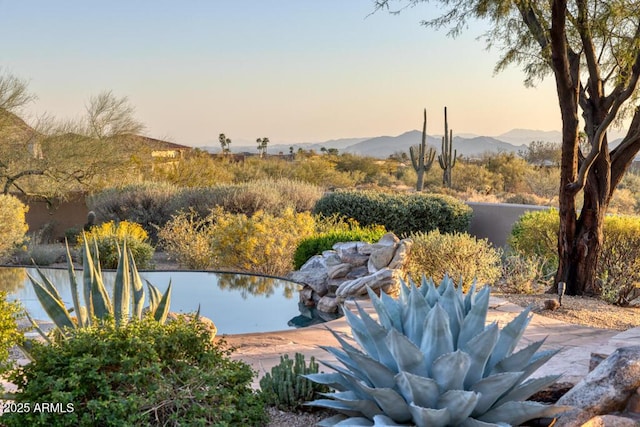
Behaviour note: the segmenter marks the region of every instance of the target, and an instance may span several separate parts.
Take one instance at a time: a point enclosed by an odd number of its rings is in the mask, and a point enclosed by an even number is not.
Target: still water
[[[153,271],[140,273],[141,277],[149,281],[163,293],[172,280],[171,312],[195,312],[200,304],[200,315],[210,318],[218,328],[218,334],[232,334],[275,331],[318,323],[318,319],[313,319],[313,314],[298,305],[299,285],[286,280],[252,275],[231,273],[180,271]],[[19,300],[34,319],[47,320],[48,316],[41,307],[27,274],[39,279],[36,268],[8,267],[0,267],[0,290],[7,291],[9,299]],[[43,272],[56,286],[67,307],[73,307],[67,270],[42,268]],[[107,290],[111,296],[115,272],[102,272]],[[77,271],[79,287],[82,282],[82,271]],[[146,304],[148,304],[148,292],[145,284]]]

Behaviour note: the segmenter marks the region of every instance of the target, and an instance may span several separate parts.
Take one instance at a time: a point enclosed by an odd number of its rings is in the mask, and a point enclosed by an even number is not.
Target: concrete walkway
[[[595,328],[571,324],[534,314],[518,347],[521,347],[547,337],[542,349],[561,349],[561,351],[535,373],[533,377],[555,374],[564,374],[558,381],[576,383],[588,373],[591,352],[610,354],[618,347],[634,345],[640,345],[640,327],[621,332],[613,330]],[[258,379],[280,362],[280,355],[289,354],[291,358],[297,352],[304,354],[307,361],[312,355],[318,360],[334,362],[336,358],[317,346],[339,346],[327,327],[338,332],[350,333],[350,328],[345,319],[341,318],[324,324],[298,329],[275,332],[232,335],[224,336],[227,342],[237,348],[232,358],[249,363],[258,373]],[[524,308],[491,296],[487,322],[497,322],[501,328],[523,310]],[[370,313],[375,313],[369,301],[359,302]],[[257,377],[253,385],[259,388]]]

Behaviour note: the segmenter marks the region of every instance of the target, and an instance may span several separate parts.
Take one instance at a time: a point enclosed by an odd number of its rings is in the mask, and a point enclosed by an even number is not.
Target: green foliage
[[[525,179],[526,173],[528,166],[526,161],[518,157],[512,153],[500,153],[487,158],[485,166],[487,169],[500,177],[499,190],[514,193],[524,192],[528,190]]]
[[[266,373],[260,381],[260,388],[266,404],[272,405],[279,409],[292,411],[300,408],[303,403],[315,398],[317,393],[324,393],[329,392],[329,388],[325,385],[317,384],[302,376],[305,375],[319,373],[319,366],[312,355],[308,367],[302,353],[295,353],[295,360],[291,360],[287,354],[281,356],[280,363],[272,368],[270,373]]]
[[[31,413],[5,414],[1,419],[4,426],[175,426],[182,425],[253,426],[264,425],[266,418],[263,401],[251,388],[253,373],[247,364],[230,359],[231,350],[227,349],[223,342],[213,343],[207,328],[199,321],[183,316],[163,325],[147,317],[117,327],[114,321],[107,321],[99,326],[91,326],[73,331],[67,339],[55,341],[48,345],[34,343],[31,354],[34,360],[29,364],[14,371],[9,379],[19,387],[14,402],[31,405]],[[37,402],[55,402],[72,411],[63,414],[50,412],[37,413],[32,406]]]
[[[147,233],[139,224],[126,221],[118,222],[110,221],[92,227],[85,235],[78,238],[78,247],[82,249],[85,238],[94,243],[100,255],[99,260],[100,266],[107,269],[116,269],[120,256],[120,248],[125,242],[135,261],[138,268],[150,268],[154,250],[153,246],[148,241],[148,237]]]
[[[126,242],[119,254],[118,266],[114,280],[112,299],[106,292],[99,263],[93,260],[100,255],[90,250],[88,242],[85,238],[82,254],[83,260],[83,280],[80,288],[78,285],[69,247],[67,245],[67,257],[69,280],[73,305],[73,309],[68,309],[54,284],[38,269],[39,280],[29,275],[36,295],[43,308],[56,327],[54,337],[67,337],[78,329],[100,324],[109,319],[115,319],[116,325],[126,324],[131,319],[142,319],[145,294],[141,278],[138,273],[133,256],[127,248]],[[164,294],[147,281],[150,303],[147,311],[157,322],[164,323],[167,318],[170,305],[171,282]],[[45,339],[50,340],[32,320],[33,325]],[[82,294],[86,305],[81,304],[80,294]],[[70,316],[72,311],[76,317]]]
[[[359,226],[355,220],[348,222],[337,222],[330,230],[319,232],[309,237],[302,239],[298,244],[293,257],[294,269],[297,270],[312,256],[321,254],[323,251],[332,249],[333,245],[339,242],[361,241],[371,243],[377,242],[386,232],[385,226],[376,225],[372,225],[364,227]]]
[[[0,291],[0,375],[4,374],[8,368],[12,365],[9,361],[9,349],[16,345],[22,344],[24,337],[22,333],[18,330],[17,321],[18,317],[22,315],[23,311],[19,302],[11,301],[7,301],[5,291]],[[0,384],[0,391],[2,391],[2,387]]]
[[[25,219],[25,215],[29,208],[15,197],[8,195],[0,194],[0,237],[0,261],[8,255],[18,246],[24,242],[26,233],[28,229]]]
[[[197,220],[192,213],[183,213],[178,215],[161,230],[162,243],[169,254],[180,262],[200,268],[216,268],[272,275],[282,275],[291,270],[293,263],[293,254],[300,240],[311,235],[315,229],[314,217],[308,212],[297,213],[290,207],[278,216],[260,210],[251,215],[228,213],[218,206],[205,220]]]
[[[336,191],[324,195],[316,204],[313,212],[327,216],[336,214],[355,219],[359,223],[365,226],[376,224],[384,225],[386,229],[399,235],[406,235],[413,232],[421,231],[426,232],[436,229],[445,232],[466,231],[470,221],[472,213],[471,208],[452,197],[441,195],[416,193],[404,194],[389,194],[371,191]]]
[[[490,244],[487,239],[478,239],[466,233],[440,233],[437,229],[427,233],[415,233],[411,235],[413,243],[405,268],[406,273],[411,277],[420,277],[424,275],[432,277],[436,280],[442,280],[447,276],[464,279],[464,289],[468,289],[472,280],[476,280],[482,283],[494,283],[501,275],[501,253]]]
[[[604,226],[604,237],[597,269],[597,275],[602,284],[602,298],[609,302],[624,305],[629,302],[629,296],[633,296],[640,284],[640,217],[634,216],[626,216],[610,215],[605,217]],[[525,214],[515,223],[508,243],[516,252],[529,257],[538,257],[548,266],[542,273],[546,275],[555,270],[558,264],[557,245],[557,236],[559,225],[558,212],[554,209],[530,212]]]
[[[313,401],[309,405],[334,409],[344,414],[340,419],[333,417],[324,421],[323,425],[480,425],[518,425],[535,418],[551,416],[568,409],[524,401],[537,391],[555,382],[560,375],[526,381],[528,377],[560,350],[537,352],[544,340],[533,343],[513,353],[531,317],[529,309],[525,310],[500,330],[496,322],[485,326],[491,288],[485,287],[476,294],[474,285],[466,295],[447,277],[437,287],[423,276],[419,289],[413,282],[401,284],[400,297],[396,300],[383,293],[379,297],[369,288],[369,295],[377,314],[377,321],[357,304],[357,313],[344,310],[355,342],[333,331],[341,347],[323,347],[343,365],[325,363],[336,372],[306,375],[311,381],[334,388],[336,392],[323,394],[326,398]]]

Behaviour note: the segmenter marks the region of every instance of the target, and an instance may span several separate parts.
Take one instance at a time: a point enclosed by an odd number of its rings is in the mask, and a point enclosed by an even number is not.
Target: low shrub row
[[[626,216],[610,215],[605,218],[602,251],[597,268],[597,274],[602,284],[602,298],[609,302],[620,304],[625,304],[629,296],[633,294],[640,283],[640,217],[634,216]],[[530,257],[537,257],[547,265],[545,273],[555,272],[558,264],[557,239],[559,227],[559,218],[557,210],[552,209],[544,211],[527,212],[515,223],[508,241],[511,248],[518,253]]]
[[[463,232],[467,230],[472,216],[472,209],[462,202],[452,197],[440,195],[418,193],[392,194],[370,191],[336,191],[324,195],[315,205],[314,213],[328,216],[337,214],[353,219],[364,226],[379,224],[400,236],[408,235],[413,232],[427,232],[437,229],[444,233]]]

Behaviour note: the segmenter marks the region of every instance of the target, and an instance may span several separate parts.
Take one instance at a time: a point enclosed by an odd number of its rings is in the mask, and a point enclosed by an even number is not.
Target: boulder
[[[338,300],[334,297],[324,296],[318,301],[317,306],[317,310],[322,312],[329,313],[334,313],[338,311]]]
[[[353,268],[345,277],[345,279],[355,279],[366,275],[369,274],[368,269],[366,265],[361,265],[361,266]]]
[[[345,254],[351,253],[354,254],[358,252],[358,246],[366,243],[362,242],[357,242],[340,242],[333,245],[332,249],[337,253],[340,258]]]
[[[386,246],[393,246],[395,247],[400,241],[400,239],[394,234],[395,233],[389,232],[385,234],[384,234],[379,241],[375,244],[373,245]]]
[[[355,267],[366,265],[369,260],[369,256],[358,253],[344,253],[340,258],[342,263],[348,263]]]
[[[339,264],[333,265],[328,268],[328,279],[335,279],[344,277],[350,272],[353,267],[353,265],[349,263],[343,263]]]
[[[368,256],[369,255],[373,252],[374,248],[373,244],[367,243],[363,243],[357,247],[357,250],[358,254],[364,255]]]
[[[322,267],[318,268],[309,268],[303,269],[289,273],[287,277],[291,281],[305,285],[307,285],[317,293],[322,296],[327,293],[327,283],[328,273],[326,267]]]
[[[627,402],[640,386],[640,346],[619,348],[600,364],[572,389],[558,400],[557,405],[574,407],[574,409],[561,415],[556,426],[561,427],[567,427],[580,426],[595,416],[623,410]]]
[[[367,264],[369,273],[374,273],[388,266],[393,258],[396,251],[396,245],[392,246],[384,246],[376,247],[369,257],[368,264]]]
[[[398,269],[403,267],[409,255],[411,247],[414,242],[410,239],[404,239],[400,241],[393,257],[388,265],[389,268],[394,269]]]
[[[626,417],[619,416],[615,415],[601,415],[592,418],[580,427],[638,427],[638,422]]]
[[[340,285],[336,292],[336,297],[340,302],[349,297],[366,295],[367,291],[366,288],[369,287],[374,290],[378,290],[388,285],[394,285],[398,283],[400,275],[399,271],[385,268],[374,273],[354,280],[346,281]]]

